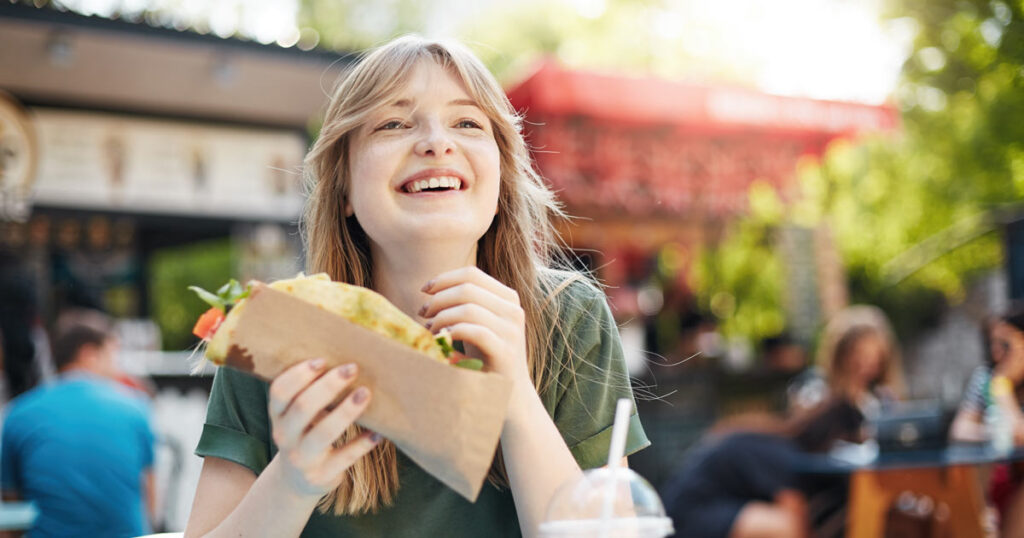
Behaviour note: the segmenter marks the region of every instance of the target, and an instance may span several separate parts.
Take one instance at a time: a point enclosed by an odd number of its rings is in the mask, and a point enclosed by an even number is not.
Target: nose
[[[455,149],[455,145],[443,125],[437,122],[431,122],[425,126],[423,136],[415,143],[414,150],[417,155],[427,157],[436,157],[450,155],[454,153]]]

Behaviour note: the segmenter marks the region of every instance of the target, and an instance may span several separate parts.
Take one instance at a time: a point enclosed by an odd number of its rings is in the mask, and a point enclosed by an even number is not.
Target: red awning
[[[747,192],[752,182],[761,180],[775,187],[785,200],[794,191],[792,178],[800,157],[820,154],[832,139],[866,132],[890,130],[898,126],[898,112],[891,107],[775,96],[735,87],[710,87],[649,78],[630,78],[566,70],[548,60],[533,75],[507,93],[514,106],[527,117],[526,134],[540,170],[575,214],[673,215],[683,212],[711,215],[733,214],[747,210]]]
[[[529,116],[583,116],[600,121],[608,121],[626,125],[671,125],[714,130],[766,130],[781,133],[820,135],[835,135],[894,129],[899,123],[899,113],[892,107],[771,95],[745,88],[721,86],[707,86],[653,78],[635,78],[564,69],[548,59],[527,79],[508,91],[508,95],[514,106]]]

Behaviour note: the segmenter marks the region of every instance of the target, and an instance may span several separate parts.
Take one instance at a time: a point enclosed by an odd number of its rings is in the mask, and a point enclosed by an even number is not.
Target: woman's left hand
[[[489,369],[512,379],[518,387],[532,387],[527,361],[524,312],[521,306],[518,293],[476,267],[469,266],[440,274],[425,285],[422,291],[431,296],[418,314],[428,320],[428,328],[435,333],[446,327],[453,339],[463,341],[467,346],[467,356],[482,358]]]

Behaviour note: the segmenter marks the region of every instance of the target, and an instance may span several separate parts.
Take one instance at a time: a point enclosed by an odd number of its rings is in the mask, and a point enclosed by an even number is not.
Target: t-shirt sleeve
[[[560,338],[556,331],[553,352],[560,370],[556,378],[553,420],[580,466],[585,469],[598,467],[607,463],[612,428],[617,400],[623,398],[634,400],[618,331],[604,295],[590,284],[578,282],[570,285],[563,293],[568,294],[559,317],[566,332],[564,338]],[[630,417],[625,454],[629,455],[650,445],[636,411]]]
[[[960,412],[967,412],[984,413],[987,403],[986,393],[990,378],[990,372],[988,368],[983,366],[979,366],[973,370],[972,374],[965,388],[964,394],[960,406]]]
[[[221,366],[216,372],[208,405],[206,421],[195,453],[201,457],[213,456],[245,466],[257,474],[261,473],[268,463],[271,456],[270,429],[267,407],[267,383],[245,373]]]

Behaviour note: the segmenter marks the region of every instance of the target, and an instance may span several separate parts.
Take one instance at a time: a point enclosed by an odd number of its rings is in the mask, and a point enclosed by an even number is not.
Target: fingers
[[[339,476],[355,463],[358,459],[364,456],[380,443],[381,438],[379,434],[370,432],[366,432],[340,448],[335,449],[324,464],[324,475],[336,477]]]
[[[450,327],[459,323],[471,323],[486,326],[499,333],[511,328],[510,323],[490,310],[478,304],[468,303],[446,308],[441,311],[428,322],[428,328],[435,333],[446,327]]]
[[[467,282],[439,290],[432,296],[419,312],[419,315],[425,318],[431,318],[446,309],[467,304],[476,304],[488,309],[500,317],[513,320],[519,320],[524,318],[523,310],[517,302],[512,302],[491,290],[470,282]]]
[[[463,341],[473,345],[483,352],[486,357],[490,358],[502,356],[503,347],[505,347],[504,342],[491,330],[484,326],[468,322],[461,322],[447,327],[453,339]],[[492,368],[496,365],[488,364]]]
[[[314,381],[298,394],[284,412],[274,429],[275,441],[278,445],[284,444],[289,445],[297,440],[323,410],[334,403],[355,377],[357,372],[355,364],[347,364],[330,370]]]
[[[269,391],[269,412],[271,416],[278,416],[284,413],[294,398],[314,380],[320,376],[327,363],[322,357],[294,365],[281,374],[271,383]]]
[[[314,455],[319,454],[328,449],[348,427],[352,425],[367,407],[371,398],[371,391],[365,387],[360,387],[354,391],[339,405],[327,414],[306,433],[305,437],[302,439],[300,449],[308,455]]]
[[[520,301],[518,293],[484,272],[476,266],[468,266],[440,274],[429,282],[422,288],[423,292],[433,295],[445,289],[464,283],[471,283],[489,291],[501,298],[518,305]]]

